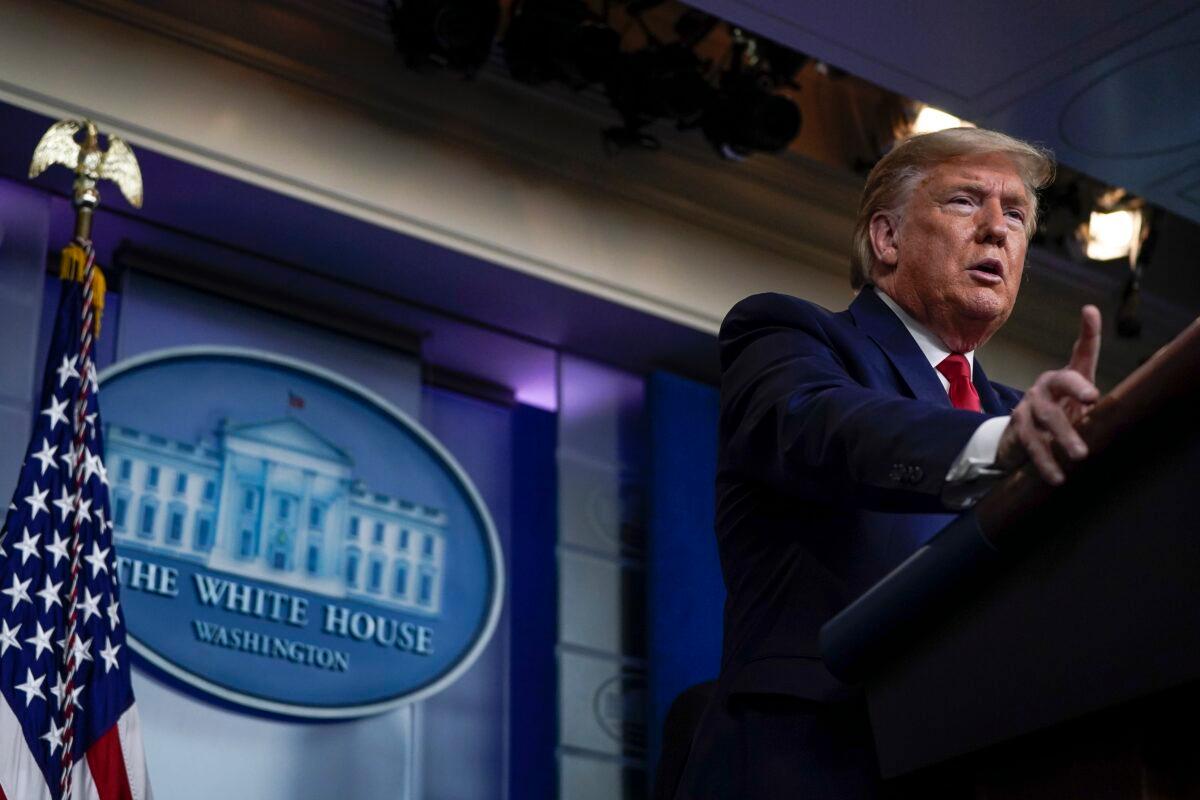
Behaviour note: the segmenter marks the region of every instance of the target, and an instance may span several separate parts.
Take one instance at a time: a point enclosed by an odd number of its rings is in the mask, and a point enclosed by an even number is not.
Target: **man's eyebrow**
[[[959,192],[966,192],[978,196],[988,194],[988,188],[986,184],[974,181],[965,181],[950,186],[947,190],[948,193]],[[1023,192],[1006,192],[1001,198],[1004,205],[1015,205],[1025,207],[1030,205],[1027,195]]]

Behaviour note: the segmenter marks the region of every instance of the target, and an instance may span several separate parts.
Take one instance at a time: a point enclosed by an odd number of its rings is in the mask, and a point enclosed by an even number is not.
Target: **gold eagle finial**
[[[107,135],[108,148],[102,151],[99,145],[99,133],[94,123],[89,120],[63,120],[53,124],[42,137],[35,149],[29,171],[29,178],[35,178],[55,163],[65,166],[75,171],[75,205],[95,208],[99,201],[98,182],[105,179],[114,181],[123,195],[132,206],[140,209],[143,199],[142,179],[139,166],[131,148],[120,137]],[[82,130],[84,134],[82,144],[75,139]]]

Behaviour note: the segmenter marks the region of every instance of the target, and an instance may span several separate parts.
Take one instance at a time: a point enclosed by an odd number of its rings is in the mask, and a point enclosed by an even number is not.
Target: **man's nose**
[[[991,200],[983,203],[980,207],[978,225],[978,238],[981,243],[992,242],[1002,246],[1009,231],[1003,208],[998,200]]]

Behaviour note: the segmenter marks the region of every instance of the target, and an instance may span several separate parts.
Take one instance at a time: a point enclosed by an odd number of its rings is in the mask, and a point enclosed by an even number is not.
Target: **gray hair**
[[[960,127],[911,137],[900,142],[876,164],[868,176],[861,198],[851,252],[851,284],[856,290],[870,282],[877,263],[870,236],[871,219],[880,212],[901,216],[916,187],[932,167],[956,157],[999,153],[1009,156],[1013,161],[1032,205],[1025,221],[1026,238],[1031,238],[1036,228],[1038,205],[1037,191],[1049,185],[1053,178],[1055,168],[1052,153],[1046,148],[1025,142],[996,131],[974,128]]]

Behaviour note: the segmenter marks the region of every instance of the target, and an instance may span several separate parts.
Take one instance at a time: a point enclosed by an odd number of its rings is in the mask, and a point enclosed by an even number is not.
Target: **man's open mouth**
[[[995,283],[1003,280],[1003,266],[1000,261],[993,259],[986,259],[968,268],[968,271],[975,277],[988,283]]]

